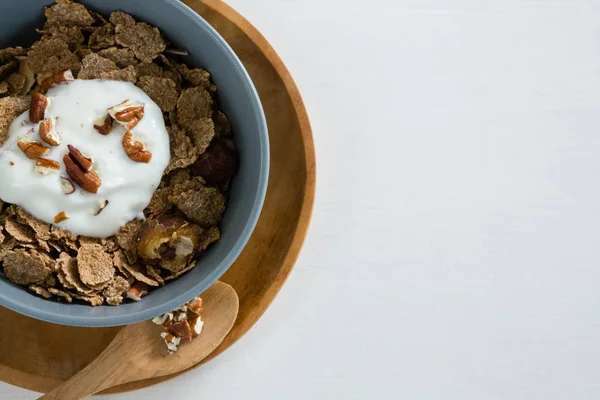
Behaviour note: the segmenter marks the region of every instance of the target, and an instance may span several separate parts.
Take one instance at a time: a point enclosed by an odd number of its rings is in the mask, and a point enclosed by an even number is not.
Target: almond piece
[[[69,69],[58,72],[53,75],[49,77],[44,79],[41,83],[41,87],[45,90],[49,89],[54,85],[75,80],[71,70]]]
[[[84,171],[78,163],[76,163],[74,159],[70,157],[70,154],[66,154],[63,158],[63,162],[65,165],[67,173],[72,180],[76,183],[84,190],[91,193],[97,193],[102,183],[101,179],[94,172],[88,171],[89,172]]]
[[[127,293],[127,297],[135,301],[140,301],[144,295],[148,294],[148,285],[142,282],[138,281],[133,284],[129,289]]]
[[[64,211],[62,211],[54,217],[54,223],[57,224],[61,222],[70,219]]]
[[[69,152],[71,156],[78,165],[86,172],[90,171],[91,168],[93,164],[93,159],[89,157],[84,156],[78,149],[73,146],[69,144],[70,145],[67,145]]]
[[[52,146],[58,146],[60,143],[60,138],[56,130],[56,118],[51,117],[42,121],[39,126],[39,135],[42,140],[48,144]]]
[[[46,109],[48,105],[48,101],[47,97],[40,93],[34,93],[32,96],[30,106],[29,114],[29,118],[32,123],[37,123],[44,119]]]
[[[17,144],[18,146],[29,159],[36,159],[42,157],[47,154],[50,149],[44,146],[40,143],[36,141],[18,141]]]
[[[96,129],[100,134],[104,135],[108,135],[112,130],[113,120],[109,113],[107,114],[105,118],[102,119],[102,118],[97,121],[94,125],[94,129]]]
[[[37,158],[35,164],[34,171],[39,175],[45,176],[51,173],[56,172],[60,170],[60,164],[56,161],[44,158]]]
[[[123,137],[122,142],[123,147],[128,157],[133,161],[138,162],[149,163],[152,157],[152,153],[147,150],[142,142],[135,140],[131,132],[127,131]]]
[[[67,195],[74,193],[75,189],[74,183],[69,179],[65,177],[61,176],[61,187],[64,193]]]
[[[136,126],[143,117],[144,115],[144,105],[139,104],[133,102],[129,100],[125,100],[125,101],[115,106],[108,108],[108,112],[111,117],[128,130],[129,130]]]

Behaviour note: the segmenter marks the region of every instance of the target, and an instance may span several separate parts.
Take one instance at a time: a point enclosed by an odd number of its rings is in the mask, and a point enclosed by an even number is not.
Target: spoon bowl
[[[102,353],[90,364],[68,380],[39,399],[75,400],[89,396],[111,387],[130,382],[173,374],[187,369],[197,364],[209,355],[225,338],[233,326],[237,316],[239,307],[239,300],[234,288],[219,281],[202,294],[204,310],[201,316],[204,322],[202,333],[190,343],[182,343],[176,353],[169,354],[160,334],[164,330],[150,321],[146,321],[124,327]]]

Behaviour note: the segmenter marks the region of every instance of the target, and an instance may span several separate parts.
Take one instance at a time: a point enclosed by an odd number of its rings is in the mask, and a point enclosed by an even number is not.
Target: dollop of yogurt
[[[29,113],[25,112],[14,120],[9,127],[9,136],[0,150],[0,199],[9,203],[17,204],[37,218],[78,235],[103,238],[116,234],[122,226],[132,219],[144,219],[143,211],[150,201],[161,180],[164,171],[170,161],[169,136],[165,126],[161,109],[140,89],[131,83],[125,82],[97,80],[76,80],[51,88],[46,95],[50,101],[44,118],[56,117],[56,129],[60,137],[60,145],[51,147],[42,141],[39,135],[39,123],[34,124],[29,121]],[[128,100],[144,105],[144,116],[131,131],[136,140],[141,141],[152,156],[149,163],[132,161],[125,153],[122,142],[126,129],[115,122],[111,133],[103,135],[94,129],[94,124],[107,115],[107,109]],[[76,183],[74,193],[64,194],[61,177],[68,177],[62,159],[68,152],[67,145],[72,145],[81,151],[84,155],[93,159],[93,170],[103,182],[96,194],[84,191]],[[34,171],[35,161],[26,157],[17,144],[19,140],[38,141],[51,149],[43,158],[60,162],[60,170],[46,175],[40,175]],[[62,211],[70,218],[54,225],[54,217]],[[98,215],[100,207],[106,205]]]

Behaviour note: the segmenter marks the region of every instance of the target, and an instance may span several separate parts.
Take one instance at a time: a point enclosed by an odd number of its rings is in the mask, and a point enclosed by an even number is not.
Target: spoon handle
[[[82,370],[57,387],[39,398],[45,400],[78,400],[90,396],[103,390],[129,381],[132,368],[122,357],[124,350],[125,343],[120,340],[113,340],[109,346],[91,363]]]

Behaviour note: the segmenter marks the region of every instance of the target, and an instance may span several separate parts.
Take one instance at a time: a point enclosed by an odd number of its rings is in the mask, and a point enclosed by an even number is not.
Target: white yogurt
[[[143,91],[131,83],[112,81],[90,80],[77,80],[51,88],[46,95],[50,100],[45,117],[58,117],[57,128],[61,141],[60,145],[54,147],[43,157],[60,162],[62,170],[42,176],[34,172],[35,160],[28,159],[16,144],[22,136],[27,135],[27,139],[45,144],[38,135],[39,125],[30,123],[28,111],[13,121],[9,129],[9,137],[0,150],[0,199],[20,206],[42,221],[54,224],[54,217],[63,210],[70,219],[54,225],[68,230],[75,234],[103,238],[116,234],[121,226],[133,219],[144,219],[143,211],[150,201],[161,180],[163,172],[170,162],[169,134],[166,130],[161,110]],[[144,117],[131,131],[135,139],[141,141],[152,154],[150,163],[138,163],[129,159],[122,146],[122,139],[126,129],[115,123],[110,134],[103,136],[92,127],[98,119],[107,115],[107,109],[127,99],[144,105]],[[62,159],[68,153],[67,144],[73,145],[85,155],[93,159],[93,170],[103,180],[97,194],[86,192],[76,185],[76,191],[69,195],[64,194],[61,185],[61,176],[67,176]],[[110,201],[99,215],[95,215],[101,202]]]

